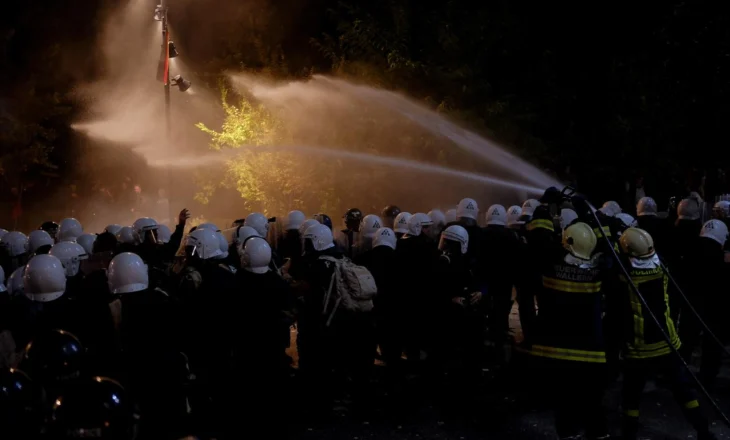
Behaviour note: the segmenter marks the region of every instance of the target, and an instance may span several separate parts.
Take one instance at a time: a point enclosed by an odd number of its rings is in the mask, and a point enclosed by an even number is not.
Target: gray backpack
[[[322,256],[318,259],[330,262],[335,266],[328,290],[325,295],[323,307],[323,315],[329,314],[326,322],[326,326],[330,325],[335,313],[341,308],[354,313],[366,313],[373,310],[373,300],[377,293],[377,286],[371,273],[364,267],[356,265],[346,257],[339,259],[327,256]],[[330,307],[332,300],[335,304]]]

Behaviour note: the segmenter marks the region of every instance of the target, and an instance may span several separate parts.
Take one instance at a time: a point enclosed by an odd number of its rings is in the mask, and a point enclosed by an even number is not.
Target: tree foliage
[[[334,164],[302,160],[302,156],[281,149],[290,139],[285,126],[261,104],[257,104],[244,97],[240,97],[236,105],[228,103],[229,92],[225,86],[221,86],[221,102],[226,114],[219,132],[200,123],[196,126],[211,137],[210,148],[214,150],[233,149],[237,154],[226,161],[222,180],[218,170],[199,176],[200,189],[195,199],[204,204],[208,203],[217,186],[225,186],[235,188],[244,200],[246,209],[268,213],[281,214],[293,209],[326,210],[337,202],[333,185],[321,176],[331,175],[328,171]]]

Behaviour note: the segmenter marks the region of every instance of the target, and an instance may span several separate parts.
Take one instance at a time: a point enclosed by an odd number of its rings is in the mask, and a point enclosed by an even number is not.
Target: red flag
[[[165,33],[164,51],[165,53],[164,70],[163,83],[167,86],[169,79],[169,59],[170,61],[169,54],[169,29]]]

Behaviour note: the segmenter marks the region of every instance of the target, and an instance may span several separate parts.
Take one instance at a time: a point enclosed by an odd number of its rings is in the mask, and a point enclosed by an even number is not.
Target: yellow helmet
[[[650,234],[643,229],[635,228],[629,228],[623,232],[619,240],[620,245],[623,252],[631,256],[641,258],[645,258],[653,256],[655,254],[655,250],[653,240]]]
[[[563,232],[563,246],[575,257],[586,260],[590,260],[597,243],[597,238],[592,229],[588,224],[581,222],[577,222],[566,228]]]

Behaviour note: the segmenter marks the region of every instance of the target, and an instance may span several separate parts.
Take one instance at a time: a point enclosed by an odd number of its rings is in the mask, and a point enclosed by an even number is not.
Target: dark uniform
[[[624,265],[630,272],[631,279],[638,288],[652,313],[658,318],[661,329],[657,327],[650,315],[625,278],[620,277],[625,287],[622,294],[625,320],[623,327],[624,331],[624,357],[626,361],[624,373],[623,394],[624,425],[623,438],[629,439],[636,438],[639,426],[638,422],[640,398],[647,380],[652,376],[659,373],[664,375],[670,382],[674,397],[682,407],[687,418],[700,436],[709,434],[707,421],[699,410],[699,404],[690,384],[684,368],[672,352],[670,345],[679,350],[681,343],[670,314],[668,291],[668,277],[660,265],[658,256],[645,259],[624,258]],[[662,331],[669,335],[669,344],[663,336]]]
[[[533,218],[527,234],[541,228],[544,232],[542,243],[534,236],[531,246],[532,257],[538,271],[539,285],[531,285],[523,289],[520,313],[527,313],[525,321],[529,323],[524,346],[518,349],[527,353],[533,357],[533,363],[543,377],[541,384],[555,405],[556,430],[561,437],[576,435],[584,427],[589,435],[604,435],[606,427],[601,403],[604,392],[607,361],[602,321],[601,270],[585,261],[575,259],[552,239],[548,221],[538,217],[537,221]],[[532,295],[536,297],[540,315],[535,316],[534,305],[531,310],[527,304],[535,304]]]

